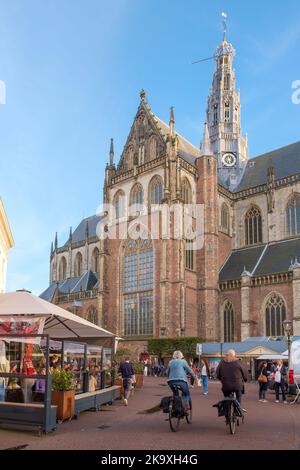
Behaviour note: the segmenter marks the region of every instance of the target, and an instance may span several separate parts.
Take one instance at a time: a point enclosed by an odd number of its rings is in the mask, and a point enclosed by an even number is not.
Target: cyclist
[[[195,380],[195,375],[193,371],[185,360],[181,351],[175,351],[173,354],[173,359],[169,363],[167,370],[168,384],[172,391],[175,392],[176,386],[181,388],[183,395],[183,403],[186,412],[189,408],[190,398],[189,386],[188,385],[187,373],[190,374]]]
[[[247,372],[245,368],[236,356],[235,350],[231,349],[226,353],[225,359],[221,361],[217,369],[217,378],[221,381],[222,385],[222,390],[225,397],[229,397],[233,393],[235,393],[237,401],[241,404],[241,398],[242,392],[244,388],[244,382],[247,382]],[[244,408],[243,411],[247,411]]]

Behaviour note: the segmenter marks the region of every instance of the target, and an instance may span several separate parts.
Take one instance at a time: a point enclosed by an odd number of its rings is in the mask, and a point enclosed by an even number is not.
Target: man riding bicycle
[[[242,392],[244,388],[244,382],[247,382],[247,372],[245,368],[236,356],[236,352],[231,348],[227,353],[224,360],[221,361],[216,371],[217,377],[222,383],[222,390],[225,397],[230,397],[231,393],[235,393],[237,401],[241,404],[241,398]]]
[[[188,384],[187,373],[191,375],[195,380],[195,375],[192,369],[188,366],[187,361],[183,359],[183,355],[181,351],[175,351],[173,355],[173,359],[169,363],[167,370],[168,384],[172,391],[176,393],[176,387],[180,387],[182,391],[183,395],[183,399],[185,411],[189,410],[189,404],[191,399]]]

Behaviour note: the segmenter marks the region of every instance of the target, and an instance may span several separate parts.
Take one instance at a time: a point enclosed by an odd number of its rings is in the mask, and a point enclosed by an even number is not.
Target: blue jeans
[[[206,375],[202,375],[202,381],[203,389],[203,393],[206,394],[208,393],[208,376]]]
[[[190,394],[188,383],[182,380],[171,380],[167,382],[169,383],[168,384],[174,394],[176,391],[176,387],[174,386],[180,386],[183,396],[183,400],[186,406],[187,405],[189,404],[191,399]]]

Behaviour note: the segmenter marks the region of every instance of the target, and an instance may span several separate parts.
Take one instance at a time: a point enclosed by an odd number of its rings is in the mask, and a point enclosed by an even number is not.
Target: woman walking
[[[260,365],[259,370],[259,375],[258,379],[259,387],[259,401],[262,402],[267,402],[266,398],[266,394],[268,386],[268,377],[269,373],[267,369],[268,363],[265,361]]]

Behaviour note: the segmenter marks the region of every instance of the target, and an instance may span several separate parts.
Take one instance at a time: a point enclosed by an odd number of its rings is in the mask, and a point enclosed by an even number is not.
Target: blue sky
[[[241,90],[243,131],[248,133],[251,156],[300,140],[300,107],[291,102],[292,82],[300,79],[300,13],[298,0],[288,0],[284,2],[221,0],[117,0],[112,2],[100,0],[0,0],[0,79],[6,83],[6,105],[0,105],[0,194],[4,201],[14,235],[16,246],[10,253],[7,289],[12,290],[25,287],[38,294],[47,287],[49,280],[49,249],[56,230],[59,235],[59,243],[65,243],[70,226],[76,227],[82,218],[93,214],[102,199],[103,173],[108,158],[110,137],[114,137],[116,156],[120,155],[138,105],[140,88],[144,87],[153,112],[168,122],[170,104],[175,106],[176,130],[197,146],[200,142],[205,115],[206,103],[214,67],[213,61],[190,65],[195,60],[211,56],[222,37],[221,11],[228,12],[228,38],[237,50],[235,65],[238,86]]]

